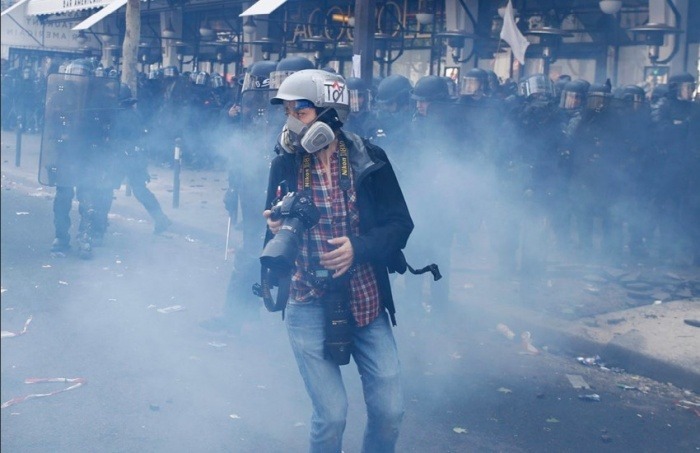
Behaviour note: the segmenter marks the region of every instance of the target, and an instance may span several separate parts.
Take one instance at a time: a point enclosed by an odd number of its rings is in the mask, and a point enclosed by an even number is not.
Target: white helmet
[[[349,112],[349,91],[346,86],[346,81],[341,75],[315,69],[308,69],[295,72],[287,77],[280,85],[276,95],[270,102],[274,104],[281,104],[285,101],[308,100],[317,108],[326,109],[334,108],[340,121],[345,123]]]

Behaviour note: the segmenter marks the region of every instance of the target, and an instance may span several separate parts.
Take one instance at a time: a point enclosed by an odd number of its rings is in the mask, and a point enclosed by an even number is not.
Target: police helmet
[[[586,108],[590,110],[599,111],[607,107],[609,104],[611,96],[609,85],[601,84],[593,84],[588,88],[586,99]]]
[[[554,93],[557,98],[560,98],[561,94],[563,91],[565,85],[572,80],[571,76],[570,76],[566,74],[561,74],[554,83]]]
[[[486,95],[488,92],[488,73],[484,70],[480,68],[472,68],[463,76],[460,85],[460,96],[471,96]]]
[[[567,110],[575,110],[583,107],[586,99],[586,95],[590,84],[584,80],[578,79],[566,83],[563,88],[560,100],[560,108]]]
[[[220,88],[224,86],[225,84],[223,77],[219,74],[217,73],[213,73],[210,78],[209,83],[210,87],[214,89]]]
[[[74,75],[87,76],[94,74],[94,68],[93,64],[90,60],[86,59],[79,59],[70,62],[65,69],[66,74]]]
[[[318,111],[329,109],[330,114],[322,115],[332,120],[338,120],[342,123],[346,121],[349,111],[349,95],[345,79],[341,75],[315,69],[308,69],[295,72],[287,77],[279,88],[275,97],[270,100],[271,104],[276,105],[282,104],[286,101],[309,101]]]
[[[626,106],[630,107],[634,110],[638,110],[640,108],[645,104],[646,100],[646,94],[643,88],[636,85],[626,85],[615,92],[615,97],[621,100]]]
[[[485,70],[487,75],[487,88],[486,92],[491,95],[495,94],[499,91],[500,87],[500,82],[499,78],[496,73],[492,70]]]
[[[158,80],[162,78],[164,74],[164,70],[159,68],[155,68],[157,69],[150,69],[148,75],[148,80],[153,81]]]
[[[253,90],[269,90],[271,82],[270,78],[271,74],[277,68],[277,63],[270,61],[259,61],[252,64],[247,71],[243,80],[242,92]]]
[[[209,75],[206,71],[198,71],[194,76],[194,84],[200,86],[207,86],[209,83],[210,76]]]
[[[531,75],[521,81],[518,88],[519,95],[526,97],[549,97],[554,96],[554,83],[544,74],[540,73]]]
[[[411,82],[405,76],[399,75],[391,75],[383,79],[382,79],[377,88],[376,101],[381,104],[396,103],[399,105],[407,105],[410,99],[412,87]]]
[[[696,86],[694,77],[688,73],[682,73],[670,76],[668,80],[668,84],[671,96],[672,96],[681,101],[692,101]]]
[[[448,95],[450,99],[455,100],[457,99],[459,94],[458,91],[458,87],[454,79],[450,77],[445,76],[441,77],[441,78],[447,87],[448,89]]]
[[[290,75],[298,71],[312,69],[316,68],[315,67],[314,63],[310,60],[304,57],[298,56],[294,56],[290,57],[287,57],[279,61],[274,71],[270,75],[270,89],[279,89],[283,81]]]
[[[650,100],[653,105],[658,102],[663,98],[668,98],[670,94],[669,84],[657,84],[653,89],[651,93]]]
[[[346,79],[347,88],[349,92],[350,111],[355,112],[363,111],[369,109],[369,103],[371,96],[371,91],[367,83],[363,79],[355,77],[350,77]]]
[[[443,102],[449,100],[449,93],[448,88],[445,82],[441,77],[433,75],[430,75],[420,78],[411,92],[411,99],[418,101],[439,102]]]
[[[168,66],[163,69],[163,76],[166,78],[174,78],[179,76],[179,71],[177,67],[175,66]]]

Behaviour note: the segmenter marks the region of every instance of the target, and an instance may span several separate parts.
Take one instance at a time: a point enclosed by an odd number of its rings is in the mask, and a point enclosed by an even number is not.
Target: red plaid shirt
[[[331,155],[329,173],[331,181],[327,181],[320,160],[313,156],[311,166],[312,181],[311,186],[312,198],[321,215],[318,224],[303,234],[303,240],[296,263],[297,269],[292,278],[291,295],[297,301],[304,302],[323,297],[323,291],[313,287],[308,278],[307,270],[320,267],[318,254],[331,251],[334,247],[326,243],[328,239],[346,236],[359,236],[359,213],[356,203],[356,194],[352,174],[350,174],[351,188],[347,191],[348,206],[346,206],[344,195],[340,187],[339,157],[337,151]],[[370,264],[353,265],[350,283],[351,297],[350,296],[351,309],[357,326],[362,327],[373,321],[380,312],[379,292],[376,277]],[[298,179],[301,190],[303,182],[303,168],[300,168]],[[351,232],[347,231],[349,222]],[[348,211],[350,222],[347,220]]]

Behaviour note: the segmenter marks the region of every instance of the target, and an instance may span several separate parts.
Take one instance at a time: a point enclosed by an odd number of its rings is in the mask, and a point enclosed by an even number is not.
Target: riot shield
[[[59,73],[48,75],[45,102],[45,118],[43,128],[39,166],[39,184],[50,186],[76,186],[81,184],[85,175],[89,174],[88,163],[94,160],[92,153],[105,148],[112,118],[118,106],[119,83],[116,79],[111,79]]]

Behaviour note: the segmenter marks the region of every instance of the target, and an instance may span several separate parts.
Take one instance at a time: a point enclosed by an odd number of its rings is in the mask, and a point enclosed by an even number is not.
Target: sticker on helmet
[[[329,103],[333,103],[349,105],[349,94],[345,84],[340,81],[328,81],[324,82],[324,102]]]

